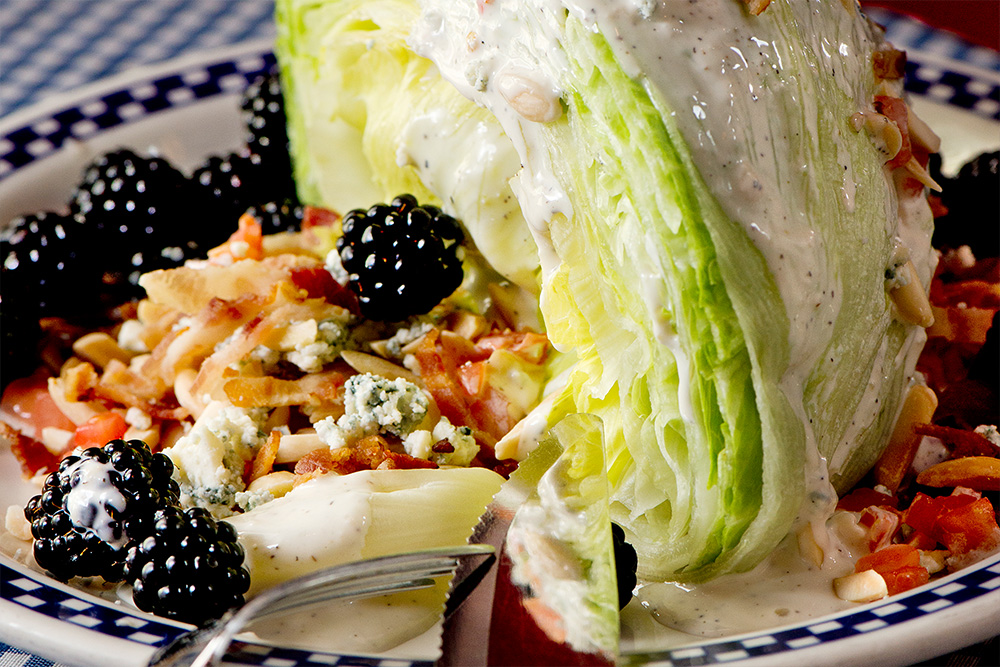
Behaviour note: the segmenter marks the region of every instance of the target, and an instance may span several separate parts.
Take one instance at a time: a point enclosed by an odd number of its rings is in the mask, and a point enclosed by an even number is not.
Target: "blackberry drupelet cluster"
[[[172,479],[173,464],[164,454],[152,454],[144,442],[137,440],[113,440],[101,448],[89,448],[77,456],[69,456],[62,460],[57,471],[47,476],[41,493],[29,500],[24,513],[34,538],[33,553],[37,563],[60,579],[66,580],[75,576],[100,576],[110,583],[124,579],[124,565],[129,546],[152,531],[152,517],[157,510],[178,503],[178,486]]]
[[[274,72],[248,86],[243,104],[247,135],[246,145],[237,153],[210,157],[188,179],[165,158],[122,149],[99,156],[86,169],[67,206],[66,215],[41,212],[13,221],[0,238],[0,260],[3,272],[0,281],[0,312],[3,316],[2,363],[0,381],[4,387],[12,380],[28,374],[38,364],[39,318],[57,316],[90,326],[109,323],[115,307],[143,295],[137,283],[140,274],[157,269],[176,267],[193,258],[203,258],[209,249],[223,243],[236,230],[239,217],[251,207],[267,233],[299,228],[302,216],[293,181],[279,80]],[[25,335],[12,333],[14,326]]]
[[[365,211],[357,209],[347,213],[342,222],[343,236],[336,242],[342,264],[350,276],[349,286],[359,299],[362,314],[369,319],[385,321],[399,321],[411,316],[426,313],[456,289],[463,280],[462,262],[458,254],[463,234],[456,220],[436,207],[418,205],[414,197],[408,194],[399,196],[388,205],[379,204]]]
[[[936,218],[932,245],[939,248],[957,248],[962,245],[969,245],[976,257],[995,256],[1000,245],[1000,225],[996,224],[1000,216],[1000,152],[982,153],[965,164],[954,178],[944,177],[940,172],[940,157],[932,155],[931,172],[942,187],[941,200],[947,211],[946,215]]]
[[[292,208],[298,205],[289,154],[284,107],[279,76],[276,70],[251,82],[245,92],[241,104],[244,123],[247,131],[245,146],[239,151],[223,156],[212,156],[193,172],[192,181],[201,189],[207,216],[236,221],[249,207],[259,207],[270,202],[278,208],[287,201]]]
[[[207,511],[201,508],[182,510],[175,506],[158,511],[154,518],[152,533],[130,549],[127,560],[127,578],[133,587],[133,600],[140,609],[173,619],[200,625],[219,617],[229,608],[242,604],[250,583],[249,572],[243,567],[244,553],[237,540],[237,534],[232,525],[224,521],[215,521]]]

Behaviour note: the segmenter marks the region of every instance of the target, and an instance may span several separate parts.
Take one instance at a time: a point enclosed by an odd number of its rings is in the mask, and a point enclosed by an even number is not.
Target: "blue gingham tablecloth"
[[[52,96],[124,71],[135,66],[155,63],[193,52],[258,39],[274,38],[273,0],[0,0],[0,118]],[[883,10],[870,10],[868,14],[887,29],[888,38],[899,47],[954,60],[1000,73],[1000,53],[968,43],[954,35],[936,30],[918,21]],[[997,639],[924,664],[981,665],[1000,664]],[[0,667],[70,667],[63,665],[0,642]],[[978,92],[977,112],[993,117],[1000,113],[1000,100],[996,90]],[[918,92],[944,98],[952,92],[944,87],[938,95],[933,87]]]

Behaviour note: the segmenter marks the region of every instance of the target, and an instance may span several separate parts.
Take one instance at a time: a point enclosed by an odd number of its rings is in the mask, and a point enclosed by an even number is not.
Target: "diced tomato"
[[[239,219],[239,227],[224,244],[212,249],[208,253],[210,259],[216,259],[228,256],[235,260],[246,259],[260,260],[263,256],[262,226],[251,214],[245,213]]]
[[[476,341],[476,347],[488,352],[487,356],[498,349],[508,349],[530,363],[538,364],[543,361],[548,350],[548,340],[545,335],[533,332],[509,332],[496,333],[485,336]]]
[[[350,289],[339,284],[324,267],[299,267],[291,270],[291,281],[298,287],[306,291],[309,298],[323,298],[329,303],[343,307],[356,315],[360,315],[360,309],[357,297]]]
[[[883,493],[867,487],[858,487],[838,501],[837,509],[846,511],[859,512],[870,506],[886,506],[894,509],[898,507],[898,500],[895,496]]]
[[[72,442],[73,447],[85,448],[94,447],[102,447],[110,441],[122,438],[129,426],[123,417],[116,412],[109,411],[96,415],[76,428]]]
[[[887,585],[888,595],[894,595],[919,586],[929,582],[929,571],[924,567],[918,565],[916,566],[908,566],[885,572],[880,572]]]
[[[999,530],[994,509],[988,498],[979,498],[965,505],[943,512],[937,522],[936,530],[938,539],[955,555],[986,547],[996,541]]]
[[[921,531],[913,531],[905,543],[919,550],[933,550],[937,547],[938,543],[937,539]]]
[[[869,549],[874,552],[890,544],[893,538],[899,529],[901,523],[899,513],[888,507],[870,506],[863,509],[858,523],[866,530],[869,540]]]
[[[946,511],[955,509],[973,502],[978,498],[980,494],[973,495],[962,493],[956,495],[937,497],[932,497],[922,493],[917,493],[910,505],[903,515],[903,521],[915,530],[935,537],[937,523],[941,515]]]
[[[859,559],[856,564],[855,571],[860,572],[867,570],[874,570],[880,574],[906,567],[919,566],[920,562],[919,551],[911,545],[905,544],[893,544],[873,552]]]
[[[305,230],[316,227],[332,227],[341,220],[341,216],[336,212],[332,210],[313,206],[305,206],[303,213],[303,219],[301,225],[302,229]]]
[[[58,408],[48,391],[48,373],[40,371],[28,377],[17,379],[9,383],[0,402],[0,414],[4,420],[27,436],[39,440],[43,428],[52,427],[72,432],[76,426]]]

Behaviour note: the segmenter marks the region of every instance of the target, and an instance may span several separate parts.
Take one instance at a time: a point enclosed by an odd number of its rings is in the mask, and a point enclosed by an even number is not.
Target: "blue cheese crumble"
[[[315,335],[312,341],[297,343],[293,350],[287,352],[285,356],[292,363],[307,373],[320,371],[324,365],[337,359],[341,351],[347,348],[350,340],[350,334],[347,324],[347,317],[342,321],[331,318],[319,322],[316,326]]]
[[[188,432],[171,447],[163,450],[175,465],[174,478],[180,488],[180,504],[185,507],[197,506],[205,508],[217,518],[224,518],[233,514],[237,494],[245,490],[243,475],[246,462],[251,460],[266,438],[263,426],[268,412],[260,408],[245,409],[226,405],[220,402],[212,402],[206,409]]]
[[[432,431],[422,429],[411,432],[403,441],[404,449],[410,456],[432,461],[441,466],[468,466],[479,451],[479,447],[473,436],[471,428],[464,426],[453,426],[446,416],[441,418]],[[434,451],[433,446],[440,441],[446,441],[451,445],[452,451]]]
[[[419,426],[426,416],[430,400],[427,394],[418,386],[401,378],[390,380],[368,372],[349,377],[345,384],[345,414],[335,421],[330,416],[316,423],[316,431],[320,439],[332,449],[349,446],[361,438],[380,433],[392,434],[404,438]]]

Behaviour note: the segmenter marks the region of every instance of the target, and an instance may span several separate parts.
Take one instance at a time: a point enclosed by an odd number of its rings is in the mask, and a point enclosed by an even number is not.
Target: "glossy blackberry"
[[[611,523],[617,579],[619,609],[624,608],[632,598],[634,589],[637,583],[637,555],[634,547],[625,541],[625,532],[618,524]]]
[[[215,239],[214,245],[224,242],[236,227],[237,220],[248,208],[270,202],[294,201],[295,195],[289,167],[281,174],[275,175],[259,154],[244,152],[211,157],[192,174],[192,180],[201,190],[206,213],[214,223],[218,223],[223,233]]]
[[[36,562],[57,577],[64,580],[76,576],[100,576],[110,582],[122,580],[129,546],[147,536],[153,530],[152,519],[157,509],[174,504],[178,501],[178,486],[171,478],[173,463],[163,454],[152,454],[144,442],[137,440],[113,440],[103,447],[84,450],[79,456],[69,456],[62,460],[58,470],[45,478],[42,493],[29,500],[24,512],[34,537],[33,552]]]
[[[365,211],[358,209],[348,213],[342,222],[343,236],[336,242],[342,263],[350,277],[349,285],[358,297],[362,313],[371,320],[398,321],[413,315],[426,313],[456,289],[463,280],[462,263],[458,253],[463,236],[457,221],[434,206],[419,206],[411,195],[401,195],[388,205],[379,204]]]
[[[283,232],[291,232],[300,231],[304,214],[304,208],[291,200],[286,200],[282,202],[268,202],[248,208],[245,212],[252,215],[261,223],[263,235]]]
[[[995,257],[1000,249],[1000,225],[996,224],[1000,216],[1000,152],[982,153],[963,166],[955,178],[939,181],[942,186],[941,200],[948,210],[947,214],[936,219],[933,240],[934,247],[947,247],[956,248],[962,245],[969,245],[977,257]]]
[[[232,525],[224,521],[215,521],[206,510],[197,507],[187,510],[171,507],[156,512],[153,533],[130,549],[127,561],[127,578],[133,587],[133,601],[142,610],[177,620],[200,625],[219,617],[229,609],[242,603],[250,582],[249,572],[243,566],[244,552],[237,540],[237,534]]]
[[[279,74],[276,69],[266,75],[259,77],[246,88],[241,105],[243,112],[243,119],[248,131],[247,144],[251,151],[267,158],[273,155],[288,157],[288,140],[286,126],[286,118]]]
[[[85,235],[77,222],[70,218],[47,212],[40,212],[15,219],[0,238],[0,256],[3,260],[0,293],[11,305],[18,304],[27,309],[21,313],[37,317],[61,314],[73,314],[76,310],[93,308],[91,304],[82,302],[75,286],[79,284],[80,276],[98,276],[82,247]]]
[[[200,232],[198,227],[188,223],[192,220],[191,210],[185,210],[188,185],[184,176],[166,160],[159,157],[143,157],[125,148],[101,156],[87,168],[70,204],[72,214],[87,230],[86,245],[92,257],[99,252],[101,257],[103,289],[116,301],[143,295],[137,284],[138,276],[148,271],[175,266],[177,254],[163,253],[165,247],[183,247]]]

